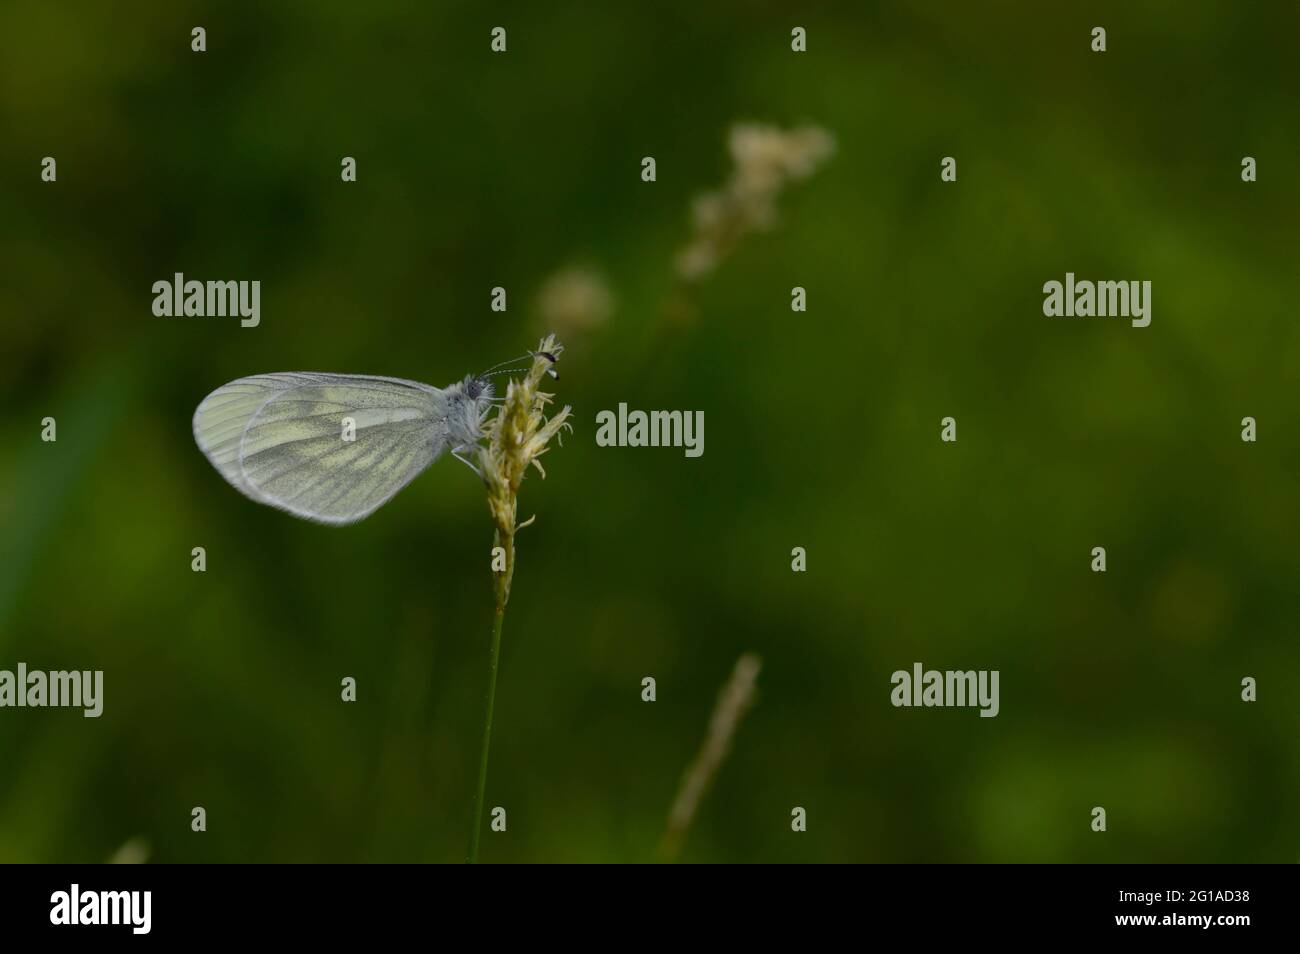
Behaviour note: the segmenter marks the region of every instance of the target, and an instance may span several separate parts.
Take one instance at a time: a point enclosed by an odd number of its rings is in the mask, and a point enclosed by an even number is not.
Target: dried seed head
[[[554,396],[540,390],[541,383],[563,350],[563,346],[551,334],[540,342],[530,369],[522,379],[509,381],[503,404],[485,426],[486,444],[480,449],[480,466],[488,492],[488,505],[500,539],[512,539],[517,526],[516,517],[518,489],[530,465],[546,476],[539,459],[547,451],[549,442],[567,423],[571,409],[567,406],[548,418],[544,412]]]

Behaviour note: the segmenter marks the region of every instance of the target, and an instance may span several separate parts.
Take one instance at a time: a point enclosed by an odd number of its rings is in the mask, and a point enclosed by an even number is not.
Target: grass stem
[[[488,681],[486,693],[485,712],[476,793],[473,803],[472,826],[467,855],[467,863],[473,864],[478,861],[480,839],[483,822],[483,813],[493,719],[495,695],[505,606],[500,597],[500,588],[498,585],[498,598],[490,644]]]

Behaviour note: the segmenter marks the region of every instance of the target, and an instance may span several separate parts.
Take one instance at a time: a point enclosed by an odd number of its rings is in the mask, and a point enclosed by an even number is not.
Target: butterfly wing
[[[249,497],[305,518],[331,524],[353,523],[374,511],[431,464],[447,447],[446,400],[442,391],[426,384],[394,378],[314,373],[279,373],[241,378],[214,391],[197,408],[192,425],[197,444],[225,479]],[[351,419],[351,434],[344,425]]]

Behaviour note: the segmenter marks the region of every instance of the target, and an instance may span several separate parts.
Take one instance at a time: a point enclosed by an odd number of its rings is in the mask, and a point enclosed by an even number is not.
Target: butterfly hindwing
[[[442,391],[422,383],[393,378],[312,373],[256,375],[229,383],[206,397],[194,415],[194,434],[199,446],[228,481],[251,498],[313,520],[334,524],[352,523],[374,511],[432,463],[447,447],[446,402]]]

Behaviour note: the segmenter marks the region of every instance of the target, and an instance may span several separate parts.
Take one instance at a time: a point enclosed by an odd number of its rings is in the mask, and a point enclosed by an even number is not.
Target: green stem
[[[503,599],[498,598],[490,646],[488,683],[486,695],[486,705],[476,793],[473,804],[472,826],[466,862],[473,865],[478,859],[488,765],[500,647],[505,607]]]

